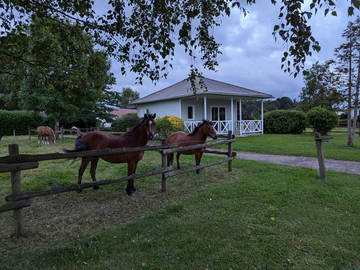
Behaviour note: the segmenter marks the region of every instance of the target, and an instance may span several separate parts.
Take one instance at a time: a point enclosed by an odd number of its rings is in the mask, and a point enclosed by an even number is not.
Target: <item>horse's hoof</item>
[[[84,194],[82,189],[77,190],[78,193],[80,194]]]
[[[94,188],[92,189],[96,190],[100,189],[100,186],[96,185],[92,187]]]

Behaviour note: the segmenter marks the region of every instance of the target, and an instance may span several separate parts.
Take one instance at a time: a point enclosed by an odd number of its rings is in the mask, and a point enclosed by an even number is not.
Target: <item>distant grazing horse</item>
[[[213,139],[217,139],[217,135],[215,130],[211,122],[207,120],[203,120],[203,122],[201,123],[189,134],[181,131],[172,133],[167,137],[165,143],[171,145],[182,146],[186,146],[200,144],[205,143],[208,136],[212,137]],[[177,162],[177,168],[180,169],[179,159],[181,154],[190,155],[195,154],[196,165],[199,165],[201,161],[202,155],[205,149],[204,148],[179,152],[178,151],[176,156]],[[168,166],[172,165],[174,156],[174,154],[172,153],[168,155]],[[199,170],[195,171],[198,175]]]
[[[45,144],[55,143],[56,137],[53,129],[47,126],[40,126],[36,129],[38,136],[38,143]]]
[[[114,135],[108,134],[98,131],[92,131],[80,136],[76,139],[75,148],[74,150],[69,150],[63,149],[67,152],[75,152],[89,150],[112,148],[131,147],[136,147],[145,146],[149,139],[153,139],[155,130],[155,120],[156,114],[145,114],[141,122],[130,131],[120,135]],[[99,158],[111,163],[128,163],[128,175],[132,175],[136,170],[138,162],[142,159],[144,152],[136,152],[101,156],[97,157],[83,157],[79,170],[78,179],[78,184],[81,184],[83,173],[91,160],[91,166],[90,173],[93,181],[96,181],[96,169]],[[128,180],[126,190],[127,193],[130,197],[136,190],[134,186],[134,180]],[[93,189],[98,189],[100,186],[94,186]]]

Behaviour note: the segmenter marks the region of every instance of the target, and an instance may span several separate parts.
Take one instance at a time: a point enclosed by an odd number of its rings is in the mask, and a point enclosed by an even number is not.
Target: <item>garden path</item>
[[[318,167],[318,159],[313,157],[295,156],[281,155],[265,154],[250,152],[237,151],[237,159],[251,160],[279,164],[297,167],[301,167],[317,169]],[[325,159],[325,165],[326,169],[339,172],[343,172],[353,174],[360,174],[360,162],[339,160],[329,159]]]

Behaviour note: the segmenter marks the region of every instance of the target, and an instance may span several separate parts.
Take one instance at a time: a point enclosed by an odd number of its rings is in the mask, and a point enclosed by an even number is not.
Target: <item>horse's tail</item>
[[[66,152],[68,153],[73,152],[77,152],[89,150],[89,146],[88,145],[82,138],[82,136],[78,136],[76,139],[75,144],[75,149],[63,149],[65,153]]]

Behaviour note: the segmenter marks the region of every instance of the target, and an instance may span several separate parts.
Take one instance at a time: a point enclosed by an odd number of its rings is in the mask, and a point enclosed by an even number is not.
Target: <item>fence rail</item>
[[[232,160],[235,159],[236,153],[232,151],[232,144],[235,140],[231,132],[229,132],[226,140],[224,140],[189,146],[177,147],[169,145],[147,146],[126,148],[95,150],[78,152],[62,153],[32,154],[19,154],[19,147],[15,144],[9,145],[9,156],[0,157],[0,172],[11,172],[11,181],[12,193],[4,199],[8,202],[0,207],[0,213],[11,210],[14,211],[15,224],[15,232],[17,237],[24,235],[24,224],[22,214],[22,208],[31,206],[31,202],[29,199],[37,197],[73,191],[77,191],[95,186],[104,185],[128,181],[155,175],[161,175],[161,191],[165,193],[168,178],[177,175],[205,168],[227,162],[228,164],[228,171],[232,171]],[[158,151],[161,155],[161,168],[144,172],[144,173],[128,175],[117,179],[110,179],[102,180],[80,184],[76,184],[65,186],[61,186],[46,190],[21,192],[21,170],[36,169],[41,161],[87,157],[121,154],[142,151]],[[195,150],[202,149],[207,153],[217,154],[226,156],[227,158],[188,168],[182,169],[176,169],[167,166],[167,156],[171,153],[187,150]],[[214,146],[227,143],[228,147],[227,151],[205,150],[206,147]]]

